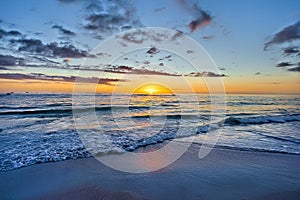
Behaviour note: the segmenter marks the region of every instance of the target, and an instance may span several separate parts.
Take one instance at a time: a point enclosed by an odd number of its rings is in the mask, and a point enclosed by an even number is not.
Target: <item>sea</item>
[[[218,95],[194,94],[171,95],[119,94],[98,94],[94,95],[82,94],[75,97],[71,94],[16,94],[6,95],[2,94],[0,100],[0,171],[6,171],[41,163],[52,162],[89,157],[95,154],[108,154],[138,151],[148,146],[154,146],[158,143],[162,144],[177,138],[195,138],[194,142],[205,144],[211,142],[206,137],[217,137],[214,144],[209,144],[216,148],[227,148],[242,151],[269,152],[279,154],[300,154],[300,95],[226,95],[226,105],[214,105],[213,99],[218,99]]]

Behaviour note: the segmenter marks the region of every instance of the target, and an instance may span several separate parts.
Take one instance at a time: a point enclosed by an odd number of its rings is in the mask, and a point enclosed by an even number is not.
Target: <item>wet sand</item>
[[[152,199],[156,200],[165,199],[179,200],[190,199],[237,199],[241,200],[256,199],[293,199],[300,199],[300,156],[287,154],[257,152],[241,151],[217,148],[213,149],[208,156],[203,159],[198,158],[199,144],[193,144],[185,154],[178,160],[169,166],[158,171],[148,173],[136,174],[122,172],[111,169],[102,164],[94,158],[88,158],[82,159],[40,164],[0,173],[0,193],[1,199],[113,199],[117,200],[132,199]]]

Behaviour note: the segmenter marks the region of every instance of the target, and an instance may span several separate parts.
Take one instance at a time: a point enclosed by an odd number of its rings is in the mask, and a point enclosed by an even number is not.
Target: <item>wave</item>
[[[243,117],[229,117],[224,120],[224,124],[227,125],[238,125],[257,124],[276,123],[282,123],[294,121],[300,121],[300,114],[291,114],[287,115],[283,115],[265,116],[261,116]]]
[[[0,112],[0,115],[29,115],[38,114],[36,115],[43,114],[72,114],[73,111],[76,112],[82,112],[101,111],[106,111],[115,110],[113,111],[120,110],[135,110],[146,109],[150,109],[150,107],[148,106],[110,106],[92,107],[74,108],[73,110],[70,105],[68,108],[58,109],[46,109],[22,110],[24,109],[16,110],[12,110]]]
[[[138,119],[140,118],[142,119],[153,118],[151,117],[155,118],[159,118],[176,119],[198,119],[196,118],[200,119],[200,116],[204,116],[199,114],[198,115],[196,114],[175,114],[159,115],[143,114],[141,115],[130,116],[129,118],[134,118]]]

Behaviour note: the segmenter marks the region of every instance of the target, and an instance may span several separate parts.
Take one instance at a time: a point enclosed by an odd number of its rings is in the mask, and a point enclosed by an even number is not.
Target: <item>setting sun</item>
[[[146,84],[148,85],[144,85],[135,90],[134,93],[141,94],[147,94],[151,95],[156,94],[168,94],[172,93],[172,91],[166,87],[161,85],[155,84]]]
[[[150,94],[152,94],[156,92],[157,92],[157,90],[153,88],[147,88],[149,89],[144,90]]]

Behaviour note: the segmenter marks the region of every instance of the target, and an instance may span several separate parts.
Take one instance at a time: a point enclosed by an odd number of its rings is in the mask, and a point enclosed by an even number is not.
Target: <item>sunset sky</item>
[[[151,0],[135,0],[131,1],[111,0],[44,0],[14,0],[0,2],[0,92],[61,93],[71,93],[76,82],[80,92],[111,92],[130,93],[134,92],[157,93],[173,93],[208,92],[206,82],[213,84],[221,80],[227,93],[249,93],[300,94],[300,0],[277,1],[269,0],[230,0],[226,1],[208,0]],[[156,35],[152,32],[135,31],[134,28],[157,27],[171,29],[167,34]],[[184,41],[183,37],[187,38],[203,47],[203,51],[197,51]],[[108,48],[102,48],[101,43],[112,37],[116,42]],[[180,51],[171,43],[177,43],[184,53],[177,55],[173,52]],[[126,48],[136,47],[135,51],[124,53]],[[199,65],[195,67],[188,62],[194,59]],[[152,38],[151,46],[147,43],[148,37]]]

